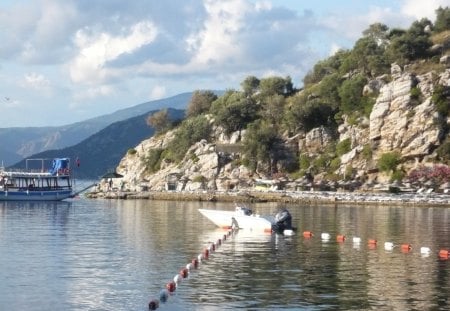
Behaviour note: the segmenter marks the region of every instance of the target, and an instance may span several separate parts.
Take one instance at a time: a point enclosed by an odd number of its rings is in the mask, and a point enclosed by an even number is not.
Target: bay
[[[450,249],[450,207],[423,207],[287,205],[298,231],[296,235],[289,237],[272,234],[258,234],[241,231],[234,233],[182,281],[166,303],[159,305],[161,310],[450,310],[450,261],[438,258],[439,249]],[[234,209],[229,203],[156,201],[140,200],[100,200],[74,199],[66,202],[0,202],[0,310],[148,310],[148,302],[159,297],[160,292],[189,262],[229,231],[216,228],[198,212],[197,208]],[[262,214],[274,214],[280,204],[250,204],[253,211]],[[386,251],[382,245],[388,241],[396,245],[393,250]],[[323,232],[329,233],[331,238],[327,241],[320,239]],[[306,239],[301,233],[308,230],[315,235]],[[412,248],[402,252],[400,244],[410,244]],[[421,254],[420,247],[429,247],[430,254]],[[346,235],[345,241],[337,242],[336,235]],[[368,246],[367,239],[377,239],[377,244]],[[352,243],[353,236],[361,238],[361,243]]]

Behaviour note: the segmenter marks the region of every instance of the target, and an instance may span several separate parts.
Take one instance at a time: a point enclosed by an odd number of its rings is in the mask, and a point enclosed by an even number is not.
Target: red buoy
[[[442,259],[449,259],[450,253],[450,251],[449,250],[445,250],[443,249],[439,251],[439,257]]]
[[[179,273],[181,277],[182,276],[184,278],[186,278],[188,275],[188,269],[186,268],[182,268]]]
[[[205,249],[203,253],[203,257],[204,259],[208,259],[209,255],[209,250],[207,249]]]
[[[410,244],[402,244],[401,247],[401,251],[403,252],[407,252],[411,251],[412,247]]]
[[[159,301],[156,299],[154,299],[150,301],[149,304],[149,310],[156,310],[159,306]]]
[[[346,238],[345,235],[337,235],[337,242],[344,242]]]
[[[222,240],[219,238],[216,243],[216,244],[220,246],[222,244]]]
[[[175,281],[174,283],[173,281],[166,284],[166,289],[171,293],[175,291],[176,287]]]
[[[313,235],[314,234],[310,231],[304,231],[303,234],[304,237],[307,238],[311,238]]]
[[[224,242],[227,238],[227,235],[225,233],[223,236],[223,237]]]

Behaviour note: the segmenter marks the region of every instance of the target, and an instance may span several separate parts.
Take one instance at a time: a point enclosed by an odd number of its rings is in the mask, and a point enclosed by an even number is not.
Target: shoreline
[[[376,192],[343,192],[321,191],[298,191],[292,192],[280,191],[266,192],[256,191],[222,192],[203,191],[195,192],[157,191],[136,192],[116,191],[110,191],[108,192],[89,192],[84,195],[88,198],[97,199],[136,199],[159,200],[190,201],[231,202],[256,203],[276,202],[290,204],[326,204],[335,205],[339,204],[354,205],[363,205],[430,206],[450,207],[450,195],[438,193],[423,194],[413,193],[402,193],[396,194]]]

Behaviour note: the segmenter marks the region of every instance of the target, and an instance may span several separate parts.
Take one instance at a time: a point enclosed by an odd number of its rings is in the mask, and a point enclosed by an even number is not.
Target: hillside
[[[176,96],[144,103],[108,114],[72,124],[56,127],[28,127],[0,128],[0,159],[6,167],[22,160],[21,159],[46,150],[65,148],[79,143],[109,125],[115,122],[124,120],[156,110],[165,108],[184,109],[193,93],[183,93]]]
[[[154,134],[154,129],[148,126],[146,122],[147,115],[154,113],[152,111],[144,114],[111,124],[98,132],[79,143],[75,145],[61,149],[44,151],[33,155],[32,158],[48,158],[67,157],[71,158],[76,178],[85,179],[95,179],[114,169],[117,165],[122,157],[126,154],[128,150],[143,140],[150,137]],[[172,120],[178,120],[184,118],[184,110],[168,109],[169,115]],[[13,166],[20,167],[25,167],[24,159]],[[80,161],[80,166],[76,168],[75,161],[78,157]]]
[[[317,64],[304,78],[304,87],[296,90],[289,77],[269,77],[261,79],[251,76],[242,81],[240,90],[229,90],[217,99],[200,93],[188,103],[187,118],[175,129],[143,141],[122,159],[116,170],[124,174],[125,188],[132,191],[173,189],[184,190],[245,190],[257,185],[295,189],[349,190],[364,189],[409,189],[430,188],[436,191],[450,180],[450,34],[450,11],[447,7],[438,12],[438,18],[434,24],[425,19],[413,23],[409,29],[391,29],[381,24],[371,25],[351,50],[341,51]]]

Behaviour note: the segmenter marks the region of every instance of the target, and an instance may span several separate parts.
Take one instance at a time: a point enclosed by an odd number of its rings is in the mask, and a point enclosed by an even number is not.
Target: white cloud
[[[24,78],[21,84],[21,86],[25,88],[29,88],[40,91],[49,90],[51,85],[50,80],[47,79],[44,75],[33,72],[25,74]]]
[[[236,42],[236,37],[245,25],[245,15],[251,8],[247,1],[241,0],[222,1],[218,0],[204,0],[205,6],[208,16],[204,23],[204,29],[187,38],[188,50],[194,53],[192,61],[192,66],[208,66],[223,62],[233,57],[239,58],[241,51],[239,47],[239,42]]]
[[[114,88],[110,85],[98,85],[100,86],[90,87],[88,88],[82,92],[75,93],[74,100],[77,101],[73,104],[74,106],[79,105],[84,101],[86,100],[90,100],[95,99],[99,97],[107,97],[115,94],[115,92]]]
[[[143,46],[152,42],[157,35],[157,30],[154,24],[149,21],[142,21],[124,30],[125,34],[115,35],[105,32],[91,34],[93,29],[87,28],[77,31],[75,38],[75,44],[78,49],[78,54],[70,64],[70,73],[71,79],[75,82],[89,83],[92,84],[100,83],[110,78],[114,77],[114,72],[108,69],[107,63],[116,59],[123,54],[130,54]]]
[[[150,93],[149,100],[155,100],[164,98],[166,95],[166,87],[158,85],[154,87],[153,87]]]
[[[434,22],[436,16],[434,11],[440,7],[438,6],[445,7],[449,6],[448,0],[404,0],[401,8],[401,12],[407,16],[411,16],[418,20],[425,17]]]

